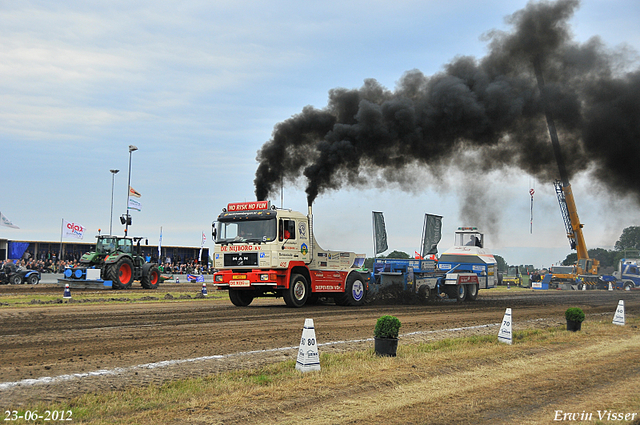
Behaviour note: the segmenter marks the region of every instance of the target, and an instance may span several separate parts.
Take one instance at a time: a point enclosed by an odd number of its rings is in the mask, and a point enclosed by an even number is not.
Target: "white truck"
[[[256,297],[283,297],[287,306],[297,307],[316,302],[319,297],[332,297],[338,305],[360,305],[364,303],[368,288],[368,279],[360,272],[365,260],[366,255],[343,251],[328,251],[321,248],[315,239],[313,231],[312,210],[310,205],[307,215],[287,209],[272,207],[269,201],[229,203],[212,225],[212,235],[215,241],[214,268],[218,270],[214,275],[214,286],[221,290],[228,290],[231,302],[237,306],[248,306]]]
[[[612,275],[604,275],[600,277],[600,281],[605,283],[601,287],[601,289],[606,289],[610,282],[614,289],[622,289],[628,291],[640,288],[640,259],[626,259],[624,258],[619,261],[618,270],[614,271]]]

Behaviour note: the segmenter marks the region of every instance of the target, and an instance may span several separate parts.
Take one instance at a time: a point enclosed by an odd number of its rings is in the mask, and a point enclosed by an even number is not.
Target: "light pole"
[[[129,145],[129,169],[128,174],[127,197],[127,205],[125,227],[125,237],[127,236],[128,228],[128,227],[131,223],[131,219],[129,213],[130,186],[131,170],[131,162],[132,152],[138,150],[138,148],[137,147],[133,145]]]
[[[112,183],[111,204],[110,225],[110,230],[109,235],[111,236],[113,235],[112,230],[112,224],[113,208],[114,188],[114,184],[115,174],[116,174],[121,170],[115,169],[111,169],[110,171],[112,174]]]

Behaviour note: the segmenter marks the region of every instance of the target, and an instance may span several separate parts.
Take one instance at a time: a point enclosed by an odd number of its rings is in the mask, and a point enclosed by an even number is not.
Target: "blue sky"
[[[109,231],[112,168],[122,170],[115,177],[113,233],[123,233],[117,218],[125,212],[129,144],[139,147],[132,155],[131,185],[142,194],[142,212],[134,211],[130,234],[146,236],[155,244],[163,227],[163,244],[199,246],[201,232],[206,232],[210,249],[210,225],[227,203],[254,199],[254,177],[257,151],[271,136],[274,125],[300,112],[305,105],[323,108],[333,87],[358,88],[370,77],[391,90],[405,71],[417,69],[430,76],[458,55],[483,56],[487,52],[483,34],[492,29],[508,30],[504,18],[525,6],[526,1],[334,1],[310,2],[276,1],[90,2],[0,1],[0,136],[2,151],[0,211],[21,229],[0,228],[0,239],[59,241],[62,218],[86,226],[85,242],[92,240],[98,229]],[[476,224],[461,222],[459,177],[452,173],[439,187],[408,193],[396,188],[346,188],[320,195],[314,205],[315,234],[322,247],[372,254],[371,210],[384,211],[390,248],[410,252],[419,249],[424,212],[444,216],[441,252],[452,243],[455,226]],[[518,170],[501,170],[479,182],[499,206],[486,237],[490,249],[510,262],[550,266],[570,253],[553,186],[535,181]],[[611,248],[625,227],[640,224],[639,207],[628,200],[612,198],[585,174],[575,177],[572,183],[588,247]],[[598,35],[607,46],[640,50],[640,3],[630,0],[584,1],[570,22],[577,42]],[[284,188],[284,207],[307,211],[304,183]],[[529,227],[529,188],[535,188],[533,234]],[[416,180],[431,178],[421,170],[415,170]]]

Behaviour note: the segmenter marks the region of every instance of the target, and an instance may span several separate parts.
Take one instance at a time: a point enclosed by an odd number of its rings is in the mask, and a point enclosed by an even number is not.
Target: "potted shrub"
[[[565,317],[567,321],[567,330],[575,332],[581,330],[581,323],[584,321],[585,317],[583,310],[577,307],[570,307],[565,312]]]
[[[394,316],[386,315],[379,318],[374,329],[375,351],[377,355],[384,356],[390,356],[395,357],[397,349],[399,330],[401,326],[400,320]]]

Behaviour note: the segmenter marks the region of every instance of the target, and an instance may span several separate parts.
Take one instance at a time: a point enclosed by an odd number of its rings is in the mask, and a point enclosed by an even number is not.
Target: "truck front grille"
[[[231,254],[224,254],[224,267],[249,266],[258,266],[258,258],[257,253],[235,253]]]

